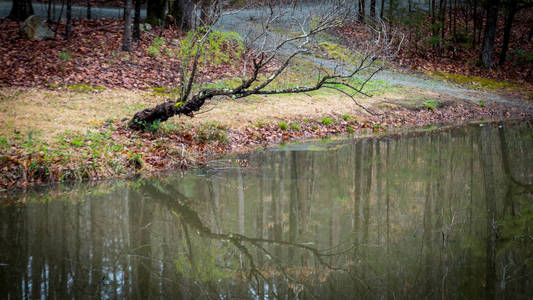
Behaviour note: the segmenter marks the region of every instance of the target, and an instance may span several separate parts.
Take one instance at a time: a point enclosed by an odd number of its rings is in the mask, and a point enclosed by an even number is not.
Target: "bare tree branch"
[[[258,30],[250,29],[242,40],[245,49],[243,53],[241,83],[235,88],[193,88],[195,82],[202,82],[198,76],[200,61],[205,54],[209,37],[215,30],[215,25],[223,14],[218,5],[207,10],[211,14],[203,20],[201,31],[192,33],[193,40],[189,57],[183,57],[181,67],[180,99],[171,99],[152,108],[137,112],[128,124],[130,128],[138,130],[156,121],[162,122],[175,115],[183,115],[192,116],[203,107],[206,101],[214,97],[223,96],[235,99],[255,95],[265,95],[305,93],[325,88],[332,89],[350,97],[358,107],[371,114],[376,114],[356,101],[355,96],[334,85],[340,85],[361,95],[370,96],[364,89],[366,85],[383,66],[376,66],[376,60],[386,61],[397,53],[398,41],[393,33],[389,32],[385,22],[379,20],[369,30],[371,37],[368,41],[355,41],[346,60],[338,58],[334,61],[321,56],[317,46],[317,39],[319,34],[349,21],[352,12],[347,7],[345,0],[327,1],[305,13],[293,2],[291,7],[283,6],[284,1],[273,0],[258,8],[257,23]],[[316,84],[292,87],[269,88],[294,62],[296,58],[308,59],[318,74]]]

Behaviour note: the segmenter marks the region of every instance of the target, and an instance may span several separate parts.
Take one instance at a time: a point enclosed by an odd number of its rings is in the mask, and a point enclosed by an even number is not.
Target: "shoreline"
[[[111,156],[102,155],[98,158],[81,156],[76,158],[69,156],[69,149],[55,150],[57,155],[48,158],[43,151],[23,151],[22,145],[10,145],[9,150],[1,149],[0,154],[0,167],[2,174],[0,181],[0,195],[28,189],[33,189],[52,184],[83,182],[95,182],[113,179],[130,179],[137,176],[156,176],[161,173],[181,171],[206,166],[213,161],[227,155],[248,153],[263,148],[286,143],[311,141],[334,136],[342,138],[363,138],[402,134],[419,130],[432,131],[440,128],[465,126],[471,123],[527,120],[533,117],[531,113],[496,104],[483,107],[471,107],[467,110],[459,104],[433,109],[410,111],[406,118],[397,116],[407,111],[386,110],[379,116],[370,117],[352,116],[330,116],[319,119],[304,119],[299,122],[282,121],[277,123],[268,123],[251,125],[240,128],[234,128],[215,125],[211,127],[191,126],[185,130],[179,129],[163,132],[135,132],[125,128],[123,123],[118,122],[102,126],[99,131],[102,140],[78,137],[66,138],[66,144],[75,147],[80,152],[101,142],[103,147],[117,147],[121,144],[120,152],[114,151]],[[110,165],[122,163],[119,168],[111,169]]]

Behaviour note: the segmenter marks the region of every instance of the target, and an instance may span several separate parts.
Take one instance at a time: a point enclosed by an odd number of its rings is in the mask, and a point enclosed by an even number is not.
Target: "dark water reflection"
[[[3,201],[0,210],[0,298],[15,299],[57,298],[226,299],[420,298],[513,299],[528,298],[533,288],[533,128],[529,121],[514,124],[475,126],[443,131],[437,134],[420,133],[415,136],[289,146],[281,151],[261,151],[250,156],[248,167],[222,169],[168,176],[159,179],[109,183],[93,186],[62,187]]]

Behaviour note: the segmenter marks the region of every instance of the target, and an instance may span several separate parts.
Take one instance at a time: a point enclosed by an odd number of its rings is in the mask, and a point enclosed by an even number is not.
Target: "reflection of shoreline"
[[[213,171],[205,176],[179,175],[70,192],[62,197],[37,198],[0,208],[0,263],[8,262],[9,273],[0,273],[0,289],[11,295],[43,295],[50,297],[60,290],[66,296],[94,295],[155,297],[160,294],[168,297],[197,298],[201,295],[219,295],[251,297],[250,285],[255,294],[267,294],[275,290],[281,295],[323,298],[329,295],[339,298],[397,297],[420,298],[442,295],[452,298],[482,298],[486,291],[479,282],[488,278],[487,285],[500,284],[503,265],[508,272],[520,272],[528,266],[512,263],[525,261],[530,252],[525,244],[517,243],[507,248],[498,248],[512,239],[503,235],[492,244],[486,243],[495,237],[487,224],[493,224],[487,209],[491,207],[497,224],[512,223],[512,215],[519,216],[522,202],[532,200],[521,186],[510,182],[505,172],[494,172],[493,206],[487,205],[485,172],[489,163],[494,171],[506,164],[517,180],[526,182],[531,158],[525,155],[533,142],[525,138],[530,127],[500,129],[491,125],[424,134],[404,139],[373,139],[361,140],[325,151],[267,151],[250,156],[250,168]],[[506,281],[505,295],[522,296],[531,288],[527,277]],[[508,198],[507,186],[512,189],[512,198]],[[487,264],[495,267],[487,272]],[[339,270],[331,271],[328,265]]]

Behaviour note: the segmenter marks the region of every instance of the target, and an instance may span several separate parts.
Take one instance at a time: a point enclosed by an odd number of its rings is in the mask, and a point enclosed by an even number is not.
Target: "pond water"
[[[55,187],[9,197],[0,201],[0,299],[86,298],[171,299],[287,299],[404,298],[527,299],[533,289],[533,121],[476,125],[429,132],[420,132],[403,136],[306,143],[262,150],[232,161],[220,161],[203,170],[163,175],[157,178]]]

